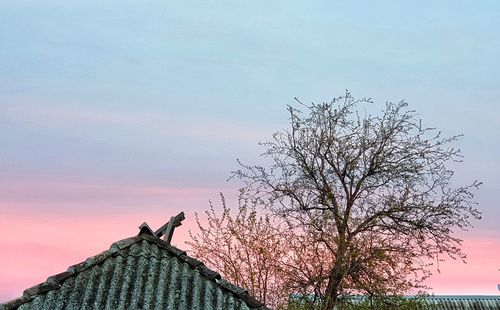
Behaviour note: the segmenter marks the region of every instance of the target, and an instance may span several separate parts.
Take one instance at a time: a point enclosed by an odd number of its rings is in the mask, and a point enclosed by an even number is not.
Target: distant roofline
[[[430,295],[425,295],[421,296],[421,297],[425,299],[434,299],[438,300],[449,299],[465,299],[469,300],[476,299],[474,300],[481,299],[485,299],[500,300],[500,295],[434,295],[428,294]],[[299,298],[304,295],[298,293],[296,294],[290,294],[289,297],[292,298]],[[364,297],[369,297],[366,295],[350,295],[349,297],[359,298]],[[420,295],[404,295],[401,297],[406,298],[411,298],[420,296]]]
[[[444,299],[448,298],[459,299],[500,299],[500,295],[427,295],[429,296],[425,296],[425,298],[429,298]],[[405,295],[405,297],[412,297],[417,296],[419,295]]]

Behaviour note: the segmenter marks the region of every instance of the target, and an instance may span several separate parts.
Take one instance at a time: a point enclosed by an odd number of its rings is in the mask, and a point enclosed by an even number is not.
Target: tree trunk
[[[322,304],[322,310],[333,310],[338,303],[339,299],[339,293],[342,280],[342,275],[338,266],[335,266],[328,280],[328,284],[326,290],[324,300]]]
[[[323,302],[322,303],[322,310],[334,310],[336,305],[338,304],[339,294],[344,276],[344,264],[346,249],[346,226],[343,222],[341,218],[336,218],[337,229],[339,234],[338,246],[335,263],[331,271],[328,278],[328,282]]]

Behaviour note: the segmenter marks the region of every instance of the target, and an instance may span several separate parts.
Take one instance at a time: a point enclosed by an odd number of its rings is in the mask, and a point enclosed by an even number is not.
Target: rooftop
[[[500,310],[500,296],[471,295],[433,295],[425,298],[426,301],[436,305],[436,310]]]
[[[64,272],[48,277],[46,281],[25,290],[21,297],[0,305],[0,310],[23,309],[134,309],[236,309],[240,310],[267,309],[262,303],[251,297],[245,289],[236,286],[223,279],[218,273],[208,268],[201,262],[188,256],[185,252],[170,245],[173,230],[185,218],[182,212],[155,232],[145,223],[141,224],[139,235],[113,243],[109,249],[78,264],[71,266]]]

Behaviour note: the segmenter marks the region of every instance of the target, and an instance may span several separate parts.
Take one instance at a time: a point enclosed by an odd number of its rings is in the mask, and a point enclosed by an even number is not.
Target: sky
[[[182,210],[187,214],[183,226],[175,230],[174,243],[184,249],[189,229],[195,229],[194,214],[208,208],[209,199],[217,202],[219,191],[232,199],[241,183],[226,180],[237,166],[236,158],[256,164],[262,151],[257,142],[269,139],[273,132],[287,127],[286,105],[296,97],[305,102],[329,101],[349,89],[354,97],[373,97],[375,109],[382,109],[385,101],[406,100],[419,114],[426,125],[439,128],[446,135],[464,134],[457,145],[463,150],[464,162],[454,166],[456,184],[468,184],[477,179],[484,183],[476,195],[483,218],[468,232],[456,232],[464,241],[463,248],[468,255],[467,263],[445,260],[428,283],[436,294],[499,294],[496,283],[500,283],[500,211],[497,200],[500,179],[500,1],[336,1],[43,1],[3,0],[0,5],[0,302],[20,296],[23,290],[107,248],[115,241],[137,234],[139,225],[146,220],[155,229]]]

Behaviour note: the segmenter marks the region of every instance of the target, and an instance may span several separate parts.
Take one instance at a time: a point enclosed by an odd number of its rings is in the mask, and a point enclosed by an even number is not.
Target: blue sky
[[[485,238],[499,246],[500,233],[497,197],[500,186],[500,111],[498,100],[500,93],[500,1],[254,1],[191,1],[175,2],[153,1],[1,1],[0,7],[0,210],[6,216],[37,214],[111,214],[115,217],[164,212],[166,219],[180,208],[192,212],[206,208],[208,199],[216,199],[218,191],[232,192],[239,184],[225,182],[230,170],[236,168],[236,158],[258,163],[258,143],[287,124],[286,104],[294,104],[293,97],[309,102],[327,101],[349,89],[354,96],[375,98],[374,110],[380,110],[386,100],[406,99],[428,125],[437,127],[448,135],[464,133],[459,143],[466,160],[456,168],[456,183],[469,183],[477,178],[485,183],[477,195],[484,218],[465,238]],[[489,274],[498,279],[498,264],[491,263]],[[49,223],[40,221],[38,228],[42,232]],[[15,241],[0,239],[4,246]],[[15,217],[22,227],[23,217]],[[27,242],[27,235],[17,242]]]

